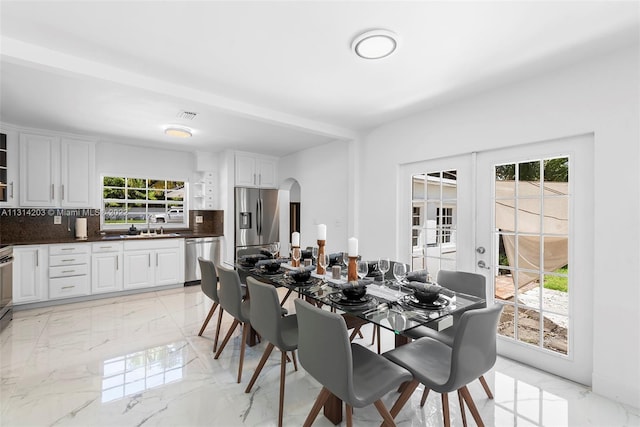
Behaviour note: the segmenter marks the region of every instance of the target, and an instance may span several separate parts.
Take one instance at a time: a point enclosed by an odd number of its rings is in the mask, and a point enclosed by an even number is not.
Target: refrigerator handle
[[[259,215],[259,229],[258,231],[259,235],[262,235],[263,214],[263,208],[262,203],[263,201],[261,197],[259,200],[259,208],[260,206]]]
[[[256,201],[256,230],[258,237],[260,234],[261,223],[260,206],[260,198],[257,198]]]

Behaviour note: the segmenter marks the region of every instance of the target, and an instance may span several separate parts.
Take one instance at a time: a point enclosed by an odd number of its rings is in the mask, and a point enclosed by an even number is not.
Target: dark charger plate
[[[370,306],[377,305],[377,300],[371,295],[366,294],[362,297],[357,299],[350,299],[345,297],[341,292],[337,292],[329,295],[329,299],[334,303],[345,307],[357,309],[362,309],[367,308]]]
[[[430,310],[438,310],[443,308],[449,305],[450,301],[449,299],[443,297],[442,295],[438,297],[438,299],[432,303],[428,303],[420,302],[415,296],[411,295],[407,295],[402,298],[402,303],[413,308],[416,308]]]

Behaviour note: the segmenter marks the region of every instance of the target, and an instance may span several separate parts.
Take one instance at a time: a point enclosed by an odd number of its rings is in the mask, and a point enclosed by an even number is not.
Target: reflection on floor
[[[1,426],[81,425],[153,426],[160,425],[185,426],[268,426],[277,424],[278,400],[279,354],[274,352],[250,394],[245,394],[244,389],[263,352],[265,343],[247,350],[242,384],[236,384],[240,337],[238,332],[218,360],[213,360],[212,347],[215,322],[211,322],[203,337],[196,336],[211,304],[197,286],[124,297],[16,312],[14,322],[0,334],[0,420]],[[621,405],[591,393],[587,388],[500,357],[492,373],[486,376],[495,393],[495,400],[488,400],[478,382],[471,384],[470,389],[486,425],[507,426],[640,426],[639,410]],[[296,372],[289,366],[287,373],[284,425],[301,426],[320,388],[318,384],[302,369]],[[397,418],[399,425],[443,425],[439,394],[431,393],[424,408],[419,407],[421,393],[419,389]],[[380,425],[380,417],[373,406],[354,411],[354,426]],[[462,425],[457,399],[452,395],[450,400],[453,425]],[[383,348],[390,349],[394,336],[388,332],[383,335]],[[332,426],[326,418],[320,415],[313,426]],[[364,345],[370,345],[370,327],[359,342]],[[389,407],[397,396],[392,392],[384,400]],[[223,323],[223,332],[231,324],[228,315]],[[291,298],[286,307],[293,313]]]

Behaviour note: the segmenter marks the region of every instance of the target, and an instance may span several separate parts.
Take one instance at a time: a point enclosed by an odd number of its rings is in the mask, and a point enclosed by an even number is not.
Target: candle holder
[[[300,259],[296,260],[293,259],[293,254],[291,257],[291,263],[292,267],[299,267],[300,265]],[[299,249],[301,248],[298,246],[292,246],[292,254],[295,249],[298,249],[301,257],[302,255],[301,251]]]
[[[356,283],[358,279],[357,270],[357,266],[356,262],[357,260],[357,256],[349,256],[348,268],[347,273],[347,278],[348,282],[356,281]]]
[[[324,249],[326,242],[326,240],[317,240],[318,246],[318,258],[316,274],[323,275],[327,272],[326,271],[323,267],[321,267],[319,260],[323,257],[325,253],[325,249]]]

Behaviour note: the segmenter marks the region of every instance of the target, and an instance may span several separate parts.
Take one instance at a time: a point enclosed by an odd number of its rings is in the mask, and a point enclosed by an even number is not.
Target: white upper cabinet
[[[20,205],[26,207],[50,207],[57,206],[74,208],[79,207],[92,207],[92,191],[96,188],[94,181],[95,147],[94,142],[46,135],[22,133],[20,137]]]
[[[243,187],[277,188],[277,159],[270,157],[244,153],[240,154],[236,152],[235,159],[235,185]]]

